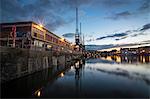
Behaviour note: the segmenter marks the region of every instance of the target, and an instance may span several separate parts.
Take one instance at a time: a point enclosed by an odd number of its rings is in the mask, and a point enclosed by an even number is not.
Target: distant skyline
[[[107,46],[112,45],[113,48],[117,45],[125,45],[130,44],[134,45],[139,44],[143,44],[143,42],[146,42],[148,46],[150,43],[150,0],[12,0],[1,0],[1,7],[0,11],[1,15],[0,22],[4,22],[27,21],[35,21],[36,23],[40,23],[44,24],[47,29],[62,37],[64,36],[68,41],[74,42],[75,24],[75,10],[77,2],[78,2],[79,12],[79,20],[82,24],[82,32],[85,36],[85,44],[88,45],[101,45],[104,49],[105,47],[103,46]]]

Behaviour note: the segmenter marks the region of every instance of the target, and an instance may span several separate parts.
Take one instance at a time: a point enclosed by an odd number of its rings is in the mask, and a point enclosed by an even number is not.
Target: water
[[[127,57],[123,57],[116,56],[112,57],[108,57],[92,58],[84,60],[80,60],[78,61],[74,64],[70,66],[67,66],[68,68],[61,70],[57,73],[58,74],[54,73],[58,68],[53,68],[45,70],[42,71],[22,78],[18,79],[2,84],[2,97],[28,97],[32,98],[34,97],[51,98],[58,97],[56,98],[68,97],[72,98],[73,97],[86,97],[95,98],[99,97],[106,98],[149,98],[150,96],[150,56],[142,57],[144,56]]]

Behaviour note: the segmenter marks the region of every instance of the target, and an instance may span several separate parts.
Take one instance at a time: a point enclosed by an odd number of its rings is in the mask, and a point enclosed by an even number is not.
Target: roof
[[[21,22],[10,22],[4,23],[0,23],[0,25],[7,25],[20,24],[26,24],[33,23],[37,24],[35,22],[31,21],[25,21]]]

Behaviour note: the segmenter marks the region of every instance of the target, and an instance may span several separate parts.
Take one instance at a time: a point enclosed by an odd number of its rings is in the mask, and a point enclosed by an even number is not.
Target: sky
[[[85,40],[85,44],[88,45],[100,45],[101,49],[119,46],[130,45],[135,45],[140,44],[138,45],[150,44],[150,0],[1,0],[0,2],[1,6],[0,13],[0,22],[2,23],[6,22],[27,21],[33,21],[40,24],[41,23],[50,31],[62,37],[63,37],[72,42],[74,42],[74,35],[76,27],[75,22],[75,10],[76,6],[78,6],[79,12],[79,24],[81,21],[82,27],[82,36],[84,33]]]

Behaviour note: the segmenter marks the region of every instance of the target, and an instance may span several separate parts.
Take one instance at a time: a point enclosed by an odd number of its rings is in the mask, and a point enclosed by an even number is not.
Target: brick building
[[[13,39],[11,35],[12,29],[14,25],[16,28],[16,34],[15,43],[15,47],[24,48],[36,49],[43,50],[46,48],[50,48],[54,50],[73,50],[73,47],[71,43],[64,39],[47,30],[47,29],[34,22],[30,21],[26,22],[22,22],[8,23],[1,23],[0,26],[0,45],[3,46],[12,46],[13,42]]]

